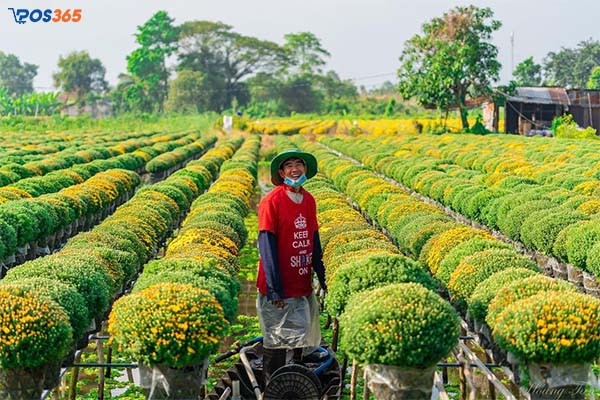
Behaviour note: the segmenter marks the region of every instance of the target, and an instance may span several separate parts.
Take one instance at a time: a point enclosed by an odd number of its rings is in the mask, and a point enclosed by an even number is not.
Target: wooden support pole
[[[496,400],[496,389],[494,384],[492,380],[490,379],[488,379],[489,391],[489,399],[492,400]],[[488,353],[486,351],[486,363],[492,363],[493,360],[492,359]]]
[[[354,359],[352,363],[352,369],[350,385],[350,400],[356,400],[356,388],[358,376],[358,364],[356,360]]]
[[[112,363],[112,348],[110,345],[107,349],[107,363],[110,364]],[[106,369],[105,374],[104,373],[105,378],[110,378],[111,372],[111,368],[109,365]]]
[[[103,367],[98,367],[98,400],[104,400],[104,385],[105,387],[104,369]],[[103,339],[96,339],[96,348],[98,360],[99,363],[105,363],[104,356]]]
[[[71,374],[69,386],[69,400],[76,400],[77,390],[77,385],[79,374],[79,367],[75,366],[71,369]],[[81,352],[77,352],[74,361],[74,363],[79,363],[79,362],[81,358]]]
[[[336,352],[338,347],[339,327],[339,322],[337,317],[336,316],[333,320],[332,329],[332,340],[331,347],[334,352]]]
[[[459,369],[459,373],[461,376],[461,400],[475,400],[475,394],[472,369],[471,364],[464,356],[464,353],[460,342],[459,344],[459,350],[455,352],[457,360],[461,365]]]
[[[363,373],[363,400],[369,400],[370,395],[370,391],[367,384],[366,373]]]
[[[341,369],[341,382],[342,386],[345,379],[346,372],[348,363],[348,359],[347,355],[344,355],[344,356]]]
[[[324,327],[325,329],[329,329],[331,325],[332,321],[332,318],[330,314],[328,312],[326,322]]]

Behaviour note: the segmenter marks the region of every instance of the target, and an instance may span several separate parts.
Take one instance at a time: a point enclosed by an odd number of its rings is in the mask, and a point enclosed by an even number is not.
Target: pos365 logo
[[[75,23],[81,21],[82,15],[82,9],[53,9],[47,9],[43,10],[39,9],[16,9],[11,7],[7,9],[12,12],[15,22],[19,24],[24,24],[28,22],[36,23],[41,22],[47,23],[52,22],[56,23],[60,22],[64,22],[66,23],[71,22]]]

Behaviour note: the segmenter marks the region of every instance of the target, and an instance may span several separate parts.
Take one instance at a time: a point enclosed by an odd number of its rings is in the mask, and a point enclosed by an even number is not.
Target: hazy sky
[[[310,31],[317,35],[331,55],[327,67],[336,71],[343,79],[354,79],[357,85],[374,86],[386,80],[394,80],[404,42],[420,30],[422,23],[456,6],[472,4],[491,7],[503,26],[494,36],[502,65],[501,80],[505,83],[510,77],[511,58],[510,33],[514,32],[514,64],[532,55],[537,63],[550,51],[556,51],[563,47],[573,47],[586,38],[600,39],[599,25],[600,5],[599,0],[497,0],[479,1],[421,0],[213,0],[0,0],[0,51],[15,54],[22,60],[39,66],[38,75],[34,83],[38,90],[50,90],[52,85],[52,73],[56,71],[58,57],[74,50],[87,50],[92,57],[99,58],[107,69],[107,79],[112,86],[116,83],[118,74],[126,71],[126,55],[136,48],[133,36],[137,26],[142,24],[158,10],[166,10],[177,24],[190,20],[206,20],[221,21],[233,26],[236,32],[282,43],[284,33]],[[83,19],[77,23],[27,23],[22,25],[16,24],[8,7],[33,9],[82,8]]]

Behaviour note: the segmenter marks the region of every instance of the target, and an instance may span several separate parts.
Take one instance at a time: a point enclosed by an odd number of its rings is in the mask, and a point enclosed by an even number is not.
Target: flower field
[[[414,134],[399,121],[276,121],[248,126],[254,133],[221,134],[206,128],[167,132],[124,133],[118,141],[114,135],[52,134],[45,141],[34,135],[20,144],[18,135],[8,135],[0,150],[0,399],[39,399],[43,390],[57,386],[56,379],[46,380],[74,362],[75,351],[87,348],[89,336],[106,325],[110,346],[122,356],[155,374],[195,368],[198,380],[190,386],[201,387],[210,356],[218,352],[238,319],[240,252],[249,235],[243,219],[255,210],[261,146],[269,142],[268,154],[295,147],[316,155],[320,172],[304,185],[316,200],[328,291],[322,297],[323,312],[330,316],[337,353],[370,374],[399,368],[426,375],[425,386],[431,386],[438,363],[455,359],[468,331],[499,365],[513,372],[513,383],[534,392],[538,383],[532,372],[541,366],[589,368],[600,356],[600,196],[600,149],[592,142],[498,135]],[[156,383],[142,378],[141,390],[147,397]],[[11,383],[14,376],[27,377],[28,387]]]

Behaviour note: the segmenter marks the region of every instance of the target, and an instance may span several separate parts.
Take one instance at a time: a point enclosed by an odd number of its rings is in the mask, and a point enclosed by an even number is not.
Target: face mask
[[[284,181],[285,184],[293,188],[297,188],[301,186],[305,183],[307,179],[305,174],[304,173],[301,177],[296,180],[294,180],[288,177],[285,178]]]

